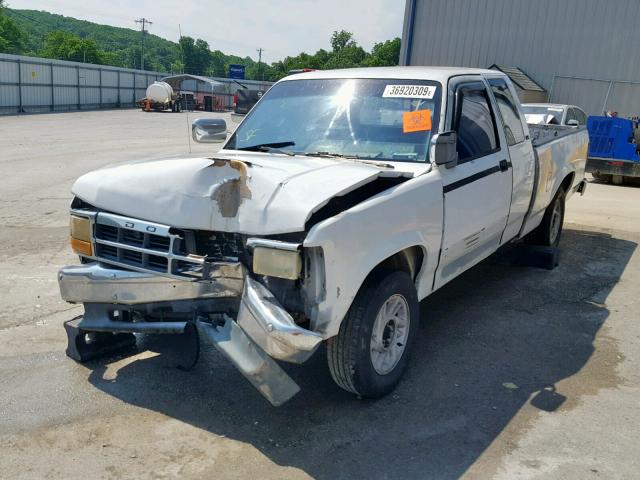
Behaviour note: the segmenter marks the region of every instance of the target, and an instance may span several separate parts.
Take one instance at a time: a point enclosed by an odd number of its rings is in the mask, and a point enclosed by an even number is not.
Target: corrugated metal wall
[[[601,114],[604,109],[617,111],[626,116],[640,114],[640,44],[637,33],[640,22],[640,0],[415,0],[413,35],[409,38],[412,0],[406,0],[401,59],[408,58],[409,65],[449,65],[487,68],[494,63],[519,67],[550,92],[551,101],[581,105],[590,114]]]
[[[144,97],[149,84],[167,75],[159,72],[150,72],[98,65],[62,61],[40,58],[0,54],[0,114],[9,114],[103,108],[133,107],[135,100]]]

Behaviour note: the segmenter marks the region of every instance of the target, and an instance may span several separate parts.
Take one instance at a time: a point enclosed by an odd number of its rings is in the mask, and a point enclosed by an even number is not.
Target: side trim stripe
[[[500,167],[497,165],[488,169],[481,171],[470,176],[444,186],[443,190],[445,194],[461,187],[490,175],[494,173],[500,172]]]

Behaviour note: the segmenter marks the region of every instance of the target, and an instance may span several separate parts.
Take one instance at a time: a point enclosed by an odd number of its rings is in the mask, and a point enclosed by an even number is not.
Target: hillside
[[[270,64],[259,64],[249,57],[240,57],[213,50],[205,40],[184,36],[177,43],[149,33],[145,37],[144,70],[214,76],[227,76],[230,64],[241,64],[245,66],[247,79],[277,80],[287,75],[290,70],[303,68],[328,69],[369,66],[398,65],[401,39],[397,38],[375,44],[370,52],[366,52],[347,30],[334,31],[329,41],[332,50],[319,49],[315,54],[300,53]],[[0,1],[0,52],[12,53],[140,69],[141,63],[141,35],[140,30],[104,25],[42,11],[9,9]]]
[[[36,54],[43,49],[46,35],[57,30],[69,32],[83,38],[94,40],[102,51],[113,53],[118,66],[140,68],[140,31],[130,29],[98,24],[90,22],[43,11],[6,9],[6,13],[27,35],[28,54]],[[179,46],[177,42],[173,42],[149,33],[145,37],[145,61],[147,69],[158,69],[164,71],[170,71],[171,65],[179,59]]]

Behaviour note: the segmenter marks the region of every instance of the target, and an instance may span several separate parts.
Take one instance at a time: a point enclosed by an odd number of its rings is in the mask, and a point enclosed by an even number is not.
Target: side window
[[[461,85],[457,88],[455,104],[456,111],[454,128],[457,132],[457,149],[460,163],[489,154],[499,147],[495,118],[491,108],[487,90],[482,82],[474,82]]]
[[[509,146],[517,144],[525,140],[525,136],[523,126],[515,101],[505,81],[501,79],[489,79],[488,82],[494,95],[499,110],[501,114],[504,125],[506,139]]]
[[[570,120],[577,120],[575,113],[577,111],[573,108],[568,108],[566,117],[565,121],[565,125],[567,125]]]
[[[576,114],[576,118],[578,121],[580,125],[586,125],[587,121],[587,117],[585,113],[581,110],[576,108],[575,110]]]

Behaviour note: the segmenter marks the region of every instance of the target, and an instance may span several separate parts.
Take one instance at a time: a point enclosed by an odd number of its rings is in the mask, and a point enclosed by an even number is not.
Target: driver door
[[[444,228],[440,259],[434,283],[436,289],[488,256],[497,249],[508,219],[512,192],[512,170],[507,147],[492,98],[483,79],[479,76],[456,77],[449,84],[451,110],[447,115],[448,124],[457,134],[458,164],[453,168],[439,167],[443,185],[444,207]]]

